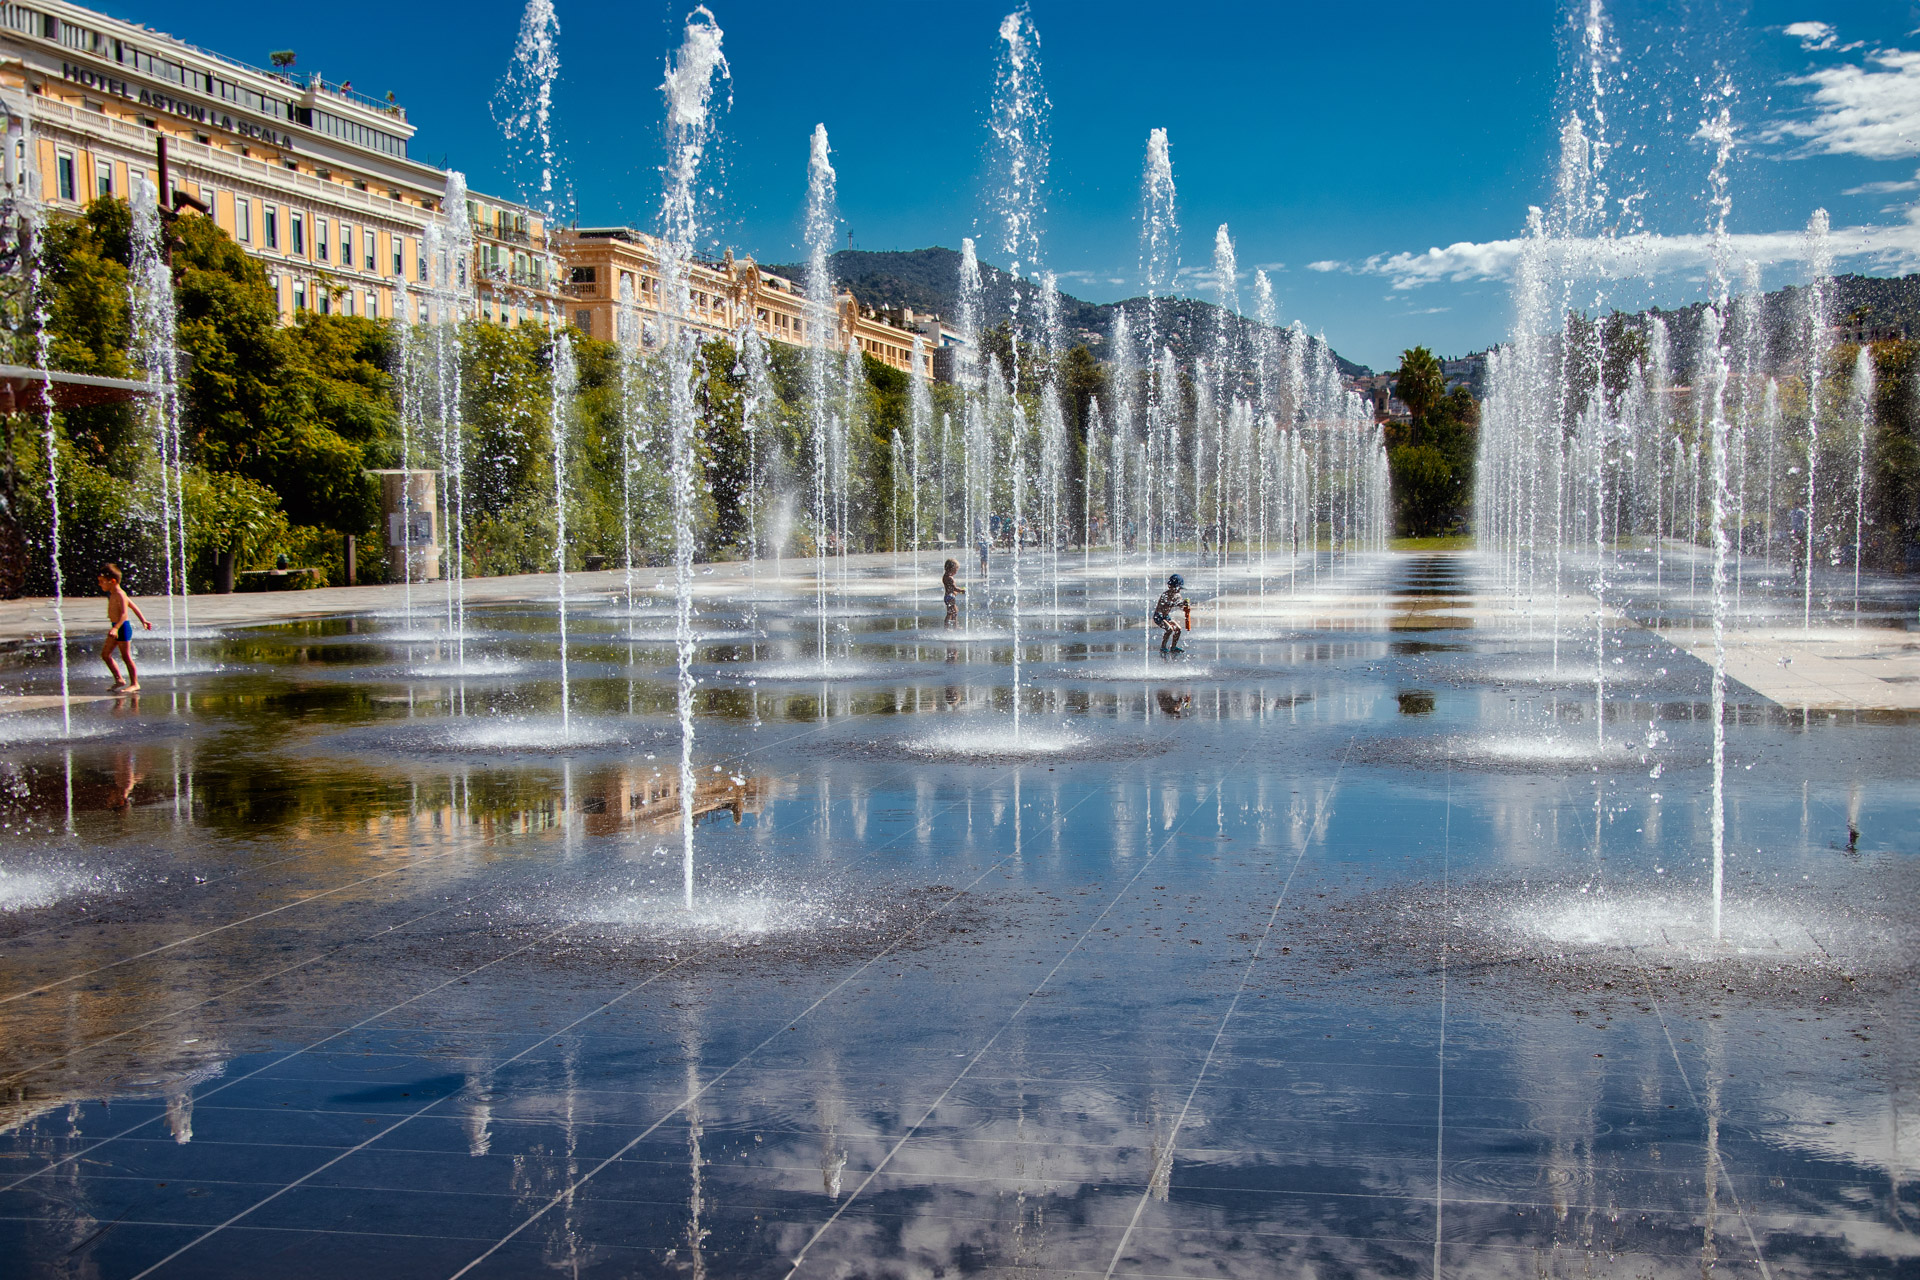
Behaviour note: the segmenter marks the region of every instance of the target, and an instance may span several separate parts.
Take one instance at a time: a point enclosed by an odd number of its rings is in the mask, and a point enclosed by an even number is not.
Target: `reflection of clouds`
[[[1049,1085],[984,1116],[962,1107],[900,1149],[858,1212],[846,1213],[808,1253],[809,1269],[892,1261],[919,1275],[958,1263],[1103,1271],[1135,1200],[1149,1201],[1121,1268],[1185,1273],[1198,1261],[1216,1275],[1423,1273],[1432,1255],[1433,1163],[1419,1127],[1426,1096],[1376,1091],[1348,1121],[1301,1127],[1303,1144],[1254,1117],[1188,1117],[1207,1140],[1171,1150],[1166,1120],[1143,1086]],[[1788,1213],[1754,1190],[1774,1166],[1756,1162],[1751,1143],[1720,1151],[1712,1134],[1747,1130],[1757,1104],[1745,1102],[1721,1116],[1717,1071],[1694,1063],[1697,1105],[1674,1079],[1658,1037],[1643,1057],[1570,1070],[1568,1037],[1551,1019],[1526,1016],[1479,1028],[1461,1086],[1463,1110],[1481,1112],[1489,1102],[1519,1109],[1513,1119],[1472,1119],[1452,1127],[1460,1155],[1449,1171],[1444,1257],[1455,1274],[1536,1276],[1543,1253],[1570,1267],[1661,1278],[1699,1275],[1704,1262],[1736,1268],[1753,1260],[1750,1224],[1777,1263],[1812,1262],[1836,1247],[1865,1268],[1916,1256],[1915,1242],[1892,1225],[1843,1208],[1850,1192],[1822,1172],[1823,1202]],[[874,1167],[893,1144],[886,1118],[920,1113],[911,1090],[870,1095],[840,1130],[850,1169]],[[818,1137],[793,1132],[754,1155],[755,1162],[784,1192],[821,1197]],[[1869,1123],[1818,1156],[1873,1169],[1886,1138]],[[1734,1055],[1721,1071],[1744,1080],[1797,1050]],[[790,1257],[810,1232],[796,1225],[770,1243]],[[1621,1131],[1624,1116],[1665,1116],[1652,1131]],[[744,1177],[739,1194],[757,1197],[770,1183]]]

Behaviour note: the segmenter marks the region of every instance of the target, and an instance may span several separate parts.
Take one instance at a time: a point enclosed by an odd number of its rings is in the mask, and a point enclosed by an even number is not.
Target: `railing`
[[[310,93],[318,92],[341,98],[377,113],[392,116],[404,122],[406,118],[405,109],[397,103],[372,97],[341,85],[331,84],[318,73],[314,73],[305,86]]]
[[[512,228],[500,228],[496,224],[482,220],[474,220],[472,225],[476,234],[503,241],[525,245],[533,244],[531,231],[522,231]]]
[[[257,157],[244,156],[186,138],[171,136],[168,140],[173,153],[217,171],[224,167],[237,174],[244,174],[250,166],[263,172],[269,185],[302,189],[321,200],[345,204],[361,204],[375,217],[394,218],[390,211],[397,201],[383,193],[325,180]],[[47,96],[34,99],[33,105],[37,118],[50,119],[65,115],[71,128],[80,134],[103,132],[118,137],[137,153],[152,152],[154,132],[116,116],[83,110]],[[417,233],[416,214],[411,212],[406,220],[409,230]]]

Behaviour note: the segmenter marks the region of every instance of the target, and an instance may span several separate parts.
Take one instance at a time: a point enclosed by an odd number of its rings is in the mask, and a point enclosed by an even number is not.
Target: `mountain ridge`
[[[903,251],[838,250],[828,263],[837,288],[848,288],[863,305],[889,309],[903,307],[938,315],[950,324],[957,318],[961,253],[938,245]],[[1145,297],[1135,297],[1111,303],[1091,303],[1063,292],[1059,294],[1061,322],[1070,343],[1083,343],[1105,358],[1116,314],[1126,313],[1136,335],[1144,331]],[[1157,299],[1160,332],[1156,335],[1184,365],[1203,353],[1210,335],[1217,329],[1223,310],[1211,301],[1182,297]],[[1039,315],[1041,287],[1029,279],[1016,279],[1000,268],[981,262],[983,323],[990,328],[1009,318],[1016,293],[1023,317]],[[768,264],[764,270],[803,283],[807,264]],[[1332,353],[1343,377],[1371,377],[1374,370]],[[1264,327],[1251,317],[1236,314],[1229,321],[1247,331]]]

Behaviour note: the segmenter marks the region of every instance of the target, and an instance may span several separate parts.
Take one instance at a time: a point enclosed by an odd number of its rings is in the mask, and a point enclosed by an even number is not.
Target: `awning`
[[[0,412],[34,412],[43,408],[45,396],[50,390],[55,408],[81,407],[128,401],[138,396],[159,394],[164,388],[160,383],[82,374],[56,370],[43,371],[30,367],[0,364]]]

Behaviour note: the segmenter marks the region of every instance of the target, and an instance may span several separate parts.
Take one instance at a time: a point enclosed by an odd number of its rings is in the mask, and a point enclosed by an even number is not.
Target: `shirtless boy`
[[[130,611],[146,630],[152,630],[152,624],[121,586],[122,570],[116,565],[109,563],[103,567],[98,576],[98,585],[106,596],[109,625],[107,637],[101,649],[101,656],[113,678],[113,690],[133,693],[139,691],[138,676],[131,650],[134,623],[126,616]],[[124,681],[113,657],[116,647],[126,663],[127,675]]]

